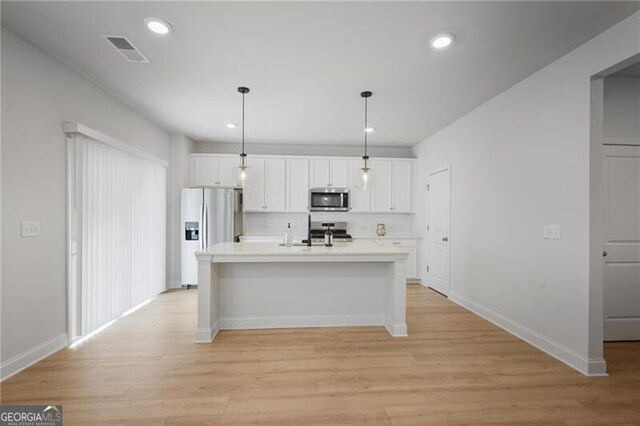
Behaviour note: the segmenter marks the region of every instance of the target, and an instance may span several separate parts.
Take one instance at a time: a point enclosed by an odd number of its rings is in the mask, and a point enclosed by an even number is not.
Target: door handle
[[[204,211],[204,204],[200,204],[200,223],[199,230],[200,234],[199,243],[199,247],[200,251],[204,251],[204,245],[205,231],[204,226],[205,228],[204,219],[205,216]]]
[[[449,241],[448,240],[448,237],[442,237],[442,241],[445,242]]]
[[[204,225],[203,230],[203,239],[202,237],[203,245],[203,250],[206,250],[209,245],[208,236],[208,230],[209,226],[208,217],[208,211],[207,204],[203,204],[203,221]]]
[[[606,257],[608,254],[606,250],[604,250],[603,253],[603,257]]]

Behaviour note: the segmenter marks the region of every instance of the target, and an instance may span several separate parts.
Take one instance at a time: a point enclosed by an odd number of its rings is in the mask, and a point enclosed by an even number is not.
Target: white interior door
[[[428,175],[427,238],[427,284],[433,289],[445,295],[449,295],[450,285],[449,273],[450,255],[449,245],[450,229],[450,169],[444,169]]]
[[[605,146],[605,167],[606,213],[604,249],[606,253],[604,260],[604,337],[605,341],[640,340],[640,146]]]

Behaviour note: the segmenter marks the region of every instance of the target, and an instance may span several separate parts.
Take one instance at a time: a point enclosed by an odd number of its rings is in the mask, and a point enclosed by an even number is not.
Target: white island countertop
[[[407,336],[405,312],[407,262],[409,251],[398,246],[381,246],[365,242],[339,243],[332,247],[318,246],[299,246],[287,247],[272,243],[220,243],[196,254],[198,261],[198,326],[195,337],[197,342],[211,342],[219,329],[240,329],[300,327],[365,326],[384,326],[393,337]]]
[[[378,246],[373,244],[353,242],[345,243],[336,243],[332,247],[316,246],[311,247],[295,245],[290,248],[273,243],[220,243],[210,247],[204,251],[195,253],[198,260],[209,260],[213,262],[298,262],[329,261],[333,262],[398,260],[407,258],[408,251],[402,248],[390,246]]]

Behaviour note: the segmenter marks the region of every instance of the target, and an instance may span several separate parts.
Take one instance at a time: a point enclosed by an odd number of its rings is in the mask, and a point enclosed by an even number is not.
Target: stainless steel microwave
[[[311,188],[309,192],[309,207],[310,211],[321,211],[346,212],[350,210],[349,199],[349,189],[345,188],[338,188],[329,187],[325,188]]]

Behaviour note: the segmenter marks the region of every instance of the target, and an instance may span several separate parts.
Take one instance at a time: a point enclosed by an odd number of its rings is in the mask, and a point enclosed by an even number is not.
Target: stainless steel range
[[[347,222],[311,222],[310,233],[312,245],[320,245],[324,244],[324,237],[328,227],[330,227],[333,234],[333,241],[336,243],[352,242],[352,237],[347,232]]]

